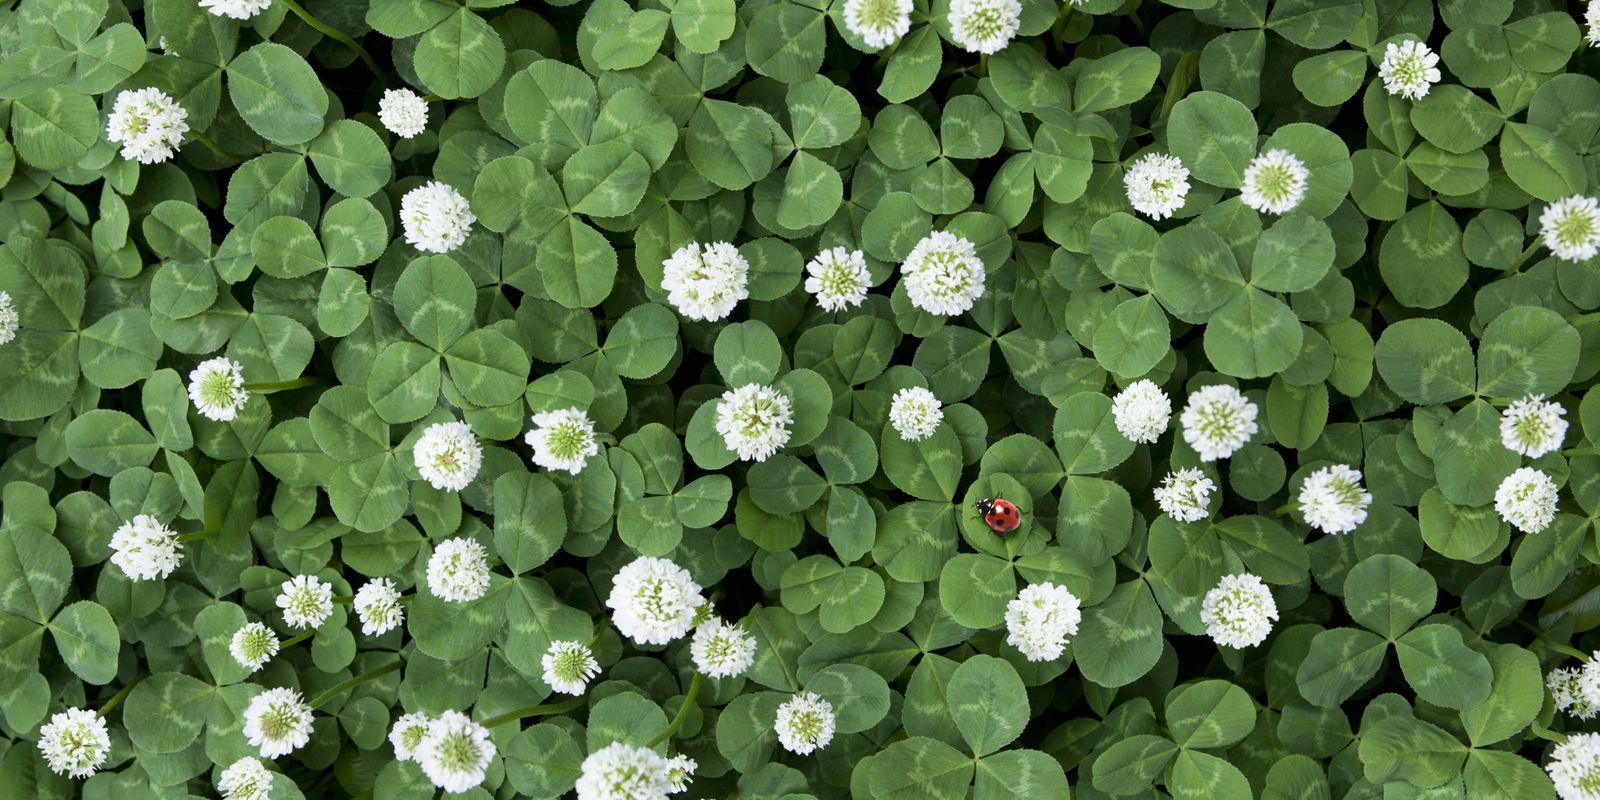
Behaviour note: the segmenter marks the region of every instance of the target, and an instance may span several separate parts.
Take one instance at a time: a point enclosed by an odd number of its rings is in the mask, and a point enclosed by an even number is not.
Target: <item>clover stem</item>
[[[1577,658],[1587,663],[1590,659],[1590,655],[1571,647],[1567,645],[1552,643],[1546,645],[1552,650],[1570,656]]]
[[[400,668],[403,663],[403,659],[398,659],[382,667],[374,669],[345,681],[333,687],[319,695],[310,703],[310,707],[314,710],[340,694],[356,686],[383,676]]]
[[[1533,240],[1514,263],[1506,270],[1504,274],[1509,275],[1516,274],[1521,268],[1541,246],[1541,241],[1537,236]]]
[[[370,70],[377,76],[382,76],[384,73],[374,60],[360,44],[336,29],[318,20],[306,10],[293,0],[280,0],[284,5],[307,25],[332,39],[353,49]]]
[[[206,530],[201,530],[182,534],[177,537],[176,541],[183,543],[187,542],[204,541],[210,535],[210,531]]]
[[[584,703],[584,697],[575,697],[558,703],[540,704],[526,707],[495,716],[481,722],[485,728],[492,728],[505,723],[530,717],[547,716],[560,714],[576,709]]]
[[[1293,511],[1299,507],[1298,503],[1291,502],[1275,510],[1268,515],[1272,518],[1279,518],[1284,516]]]
[[[105,718],[131,691],[136,686],[149,675],[143,674],[133,680],[120,689],[105,703],[100,708],[97,713],[98,717]]]
[[[1175,67],[1171,78],[1159,113],[1152,125],[1167,118],[1176,104],[1187,92],[1197,74],[1199,57],[1194,52],[1186,52]]]
[[[303,376],[284,381],[252,383],[246,383],[244,387],[247,391],[258,392],[269,392],[299,388],[316,383],[316,379],[309,376]]]
[[[668,740],[682,725],[686,720],[689,710],[694,704],[703,682],[703,675],[696,671],[689,688],[677,713],[667,728],[647,744],[647,748],[653,748]]]
[[[199,131],[192,129],[188,131],[191,138],[204,145],[220,158],[241,162],[248,160],[250,156],[233,153],[222,148],[208,137]]]
[[[1542,739],[1559,744],[1567,742],[1567,737],[1564,733],[1553,731],[1535,721],[1530,724],[1529,732]]]
[[[1600,448],[1594,448],[1572,448],[1561,451],[1561,456],[1597,455],[1600,455]]]
[[[297,634],[287,639],[280,643],[280,649],[285,649],[308,639],[315,634],[316,629],[312,628]]]

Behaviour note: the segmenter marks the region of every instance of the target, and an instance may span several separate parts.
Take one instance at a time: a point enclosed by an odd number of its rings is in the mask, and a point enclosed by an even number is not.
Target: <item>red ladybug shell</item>
[[[997,533],[1004,534],[1012,532],[1020,526],[1021,520],[1021,513],[1014,503],[1001,498],[981,499],[975,502],[975,506],[988,526]]]

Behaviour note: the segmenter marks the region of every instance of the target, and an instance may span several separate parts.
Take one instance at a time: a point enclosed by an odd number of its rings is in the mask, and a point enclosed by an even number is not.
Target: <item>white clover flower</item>
[[[287,688],[271,688],[253,697],[244,713],[243,733],[251,745],[259,748],[263,758],[271,759],[294,752],[309,741],[313,720],[312,710],[297,691]]]
[[[581,772],[575,787],[578,800],[658,800],[675,791],[669,777],[670,766],[668,761],[652,749],[619,742],[615,742],[589,754],[581,764]]]
[[[1010,43],[1020,27],[1021,4],[1016,0],[952,0],[948,18],[953,39],[965,50],[972,53],[993,54],[1003,49]]]
[[[1564,418],[1565,410],[1559,403],[1546,401],[1541,397],[1530,395],[1514,402],[1502,412],[1500,427],[1501,441],[1506,448],[1531,458],[1536,458],[1560,449],[1569,425]]]
[[[248,400],[242,365],[228,357],[216,357],[200,363],[189,375],[188,393],[197,411],[208,419],[225,422],[233,420]]]
[[[430,424],[417,441],[413,450],[414,465],[420,474],[433,488],[448,491],[460,491],[470,484],[479,472],[482,462],[482,448],[470,426],[462,421]]]
[[[1594,651],[1577,672],[1577,696],[1575,700],[1575,706],[1579,703],[1584,704],[1592,715],[1594,709],[1600,709],[1600,651]]]
[[[726,678],[741,675],[753,664],[757,643],[755,637],[746,632],[742,627],[728,623],[718,618],[713,618],[696,627],[691,643],[691,656],[697,670],[710,678]]]
[[[827,746],[833,737],[835,729],[835,716],[832,704],[815,693],[807,691],[795,694],[777,709],[774,727],[783,748],[800,755],[806,755]]]
[[[599,453],[599,447],[592,422],[586,414],[575,407],[560,410],[540,412],[532,416],[533,427],[525,435],[525,441],[533,450],[532,461],[536,465],[549,470],[561,470],[576,475],[582,471],[589,458]]]
[[[986,276],[985,267],[972,242],[965,238],[945,231],[936,231],[921,239],[908,255],[901,268],[908,297],[913,306],[928,313],[949,316],[959,315],[969,310],[984,293]]]
[[[588,645],[575,641],[559,640],[553,642],[542,658],[542,678],[554,691],[575,696],[585,693],[588,684],[599,672],[599,666]]]
[[[705,602],[700,587],[693,579],[689,572],[668,559],[652,557],[640,557],[621,569],[615,577],[606,605],[613,610],[613,623],[619,632],[640,644],[664,645],[683,636],[693,627],[696,613]]]
[[[15,339],[19,329],[19,316],[13,305],[12,300],[8,292],[0,291],[0,346],[9,343]]]
[[[1372,501],[1372,495],[1361,486],[1362,473],[1347,465],[1335,465],[1317,469],[1303,481],[1298,497],[1299,509],[1309,525],[1327,534],[1349,534],[1367,519],[1367,510]]]
[[[695,761],[682,753],[667,760],[666,780],[671,793],[678,793],[686,790],[698,765]]]
[[[903,37],[910,30],[910,16],[913,9],[913,0],[847,0],[844,7],[844,18],[847,30],[863,39],[867,46],[877,49],[886,47]]]
[[[216,787],[223,800],[267,800],[271,789],[272,774],[257,758],[245,757],[237,760],[223,771],[217,782]]]
[[[1580,195],[1574,195],[1547,205],[1540,217],[1541,232],[1545,245],[1558,257],[1564,260],[1578,262],[1593,258],[1600,253],[1600,202],[1593,198]]]
[[[105,761],[111,748],[105,720],[94,712],[74,707],[53,715],[48,723],[41,727],[37,745],[52,773],[73,778],[87,778],[93,775]]]
[[[230,18],[241,21],[250,19],[269,8],[272,0],[200,0],[199,7],[209,10],[214,16]]]
[[[380,100],[378,114],[380,121],[387,130],[404,139],[411,139],[425,130],[428,118],[427,103],[422,97],[409,89],[387,89]]]
[[[1027,585],[1008,604],[1005,616],[1007,643],[1017,648],[1030,661],[1049,661],[1058,658],[1063,654],[1068,637],[1076,635],[1082,618],[1079,599],[1065,587],[1046,582]]]
[[[388,737],[399,761],[415,761],[417,748],[426,734],[432,719],[424,712],[413,712],[402,715],[394,723]]]
[[[399,626],[404,621],[404,608],[400,603],[400,594],[393,582],[386,578],[377,578],[367,582],[354,596],[353,607],[362,625],[362,634],[370,636],[383,634]]]
[[[1185,442],[1196,451],[1202,461],[1213,461],[1229,457],[1244,445],[1258,430],[1257,421],[1258,407],[1236,388],[1224,383],[1204,387],[1192,393],[1180,417]]]
[[[808,277],[805,282],[805,290],[816,297],[820,307],[827,311],[837,311],[861,305],[866,298],[871,279],[863,253],[859,250],[848,250],[842,247],[836,247],[821,252],[807,264]],[[881,2],[884,0],[866,0],[870,2]]]
[[[1274,214],[1284,214],[1296,207],[1305,197],[1309,172],[1301,159],[1283,149],[1272,149],[1256,157],[1246,169],[1244,174],[1241,199],[1244,203],[1257,211]]]
[[[716,429],[723,437],[726,447],[745,461],[764,461],[784,446],[789,441],[792,416],[789,398],[771,387],[760,384],[751,383],[729,391],[725,391],[716,409]]]
[[[490,582],[490,571],[486,550],[483,545],[474,539],[458,537],[440,543],[429,558],[427,569],[427,580],[430,591],[442,599],[455,602],[469,602],[479,599],[487,592]]]
[[[1152,152],[1145,155],[1128,168],[1124,176],[1124,185],[1127,198],[1134,209],[1154,219],[1160,220],[1172,217],[1184,204],[1190,185],[1188,181],[1189,171],[1177,156]]]
[[[1203,599],[1200,617],[1210,637],[1219,645],[1236,648],[1254,647],[1264,641],[1278,618],[1278,610],[1269,588],[1256,575],[1245,573],[1225,576]]]
[[[140,514],[118,527],[111,537],[110,546],[113,551],[110,559],[130,580],[137,581],[168,578],[182,562],[182,547],[175,532],[150,515]]]
[[[286,624],[297,629],[317,628],[333,613],[333,587],[315,576],[298,575],[282,584],[276,603],[284,612]]]
[[[1167,474],[1161,485],[1154,490],[1154,496],[1161,510],[1173,519],[1180,522],[1192,522],[1207,518],[1209,497],[1216,484],[1199,468],[1184,468]]]
[[[1507,522],[1524,533],[1537,533],[1545,529],[1555,518],[1558,499],[1558,490],[1555,482],[1543,472],[1531,467],[1522,467],[1503,479],[1495,494],[1495,507],[1498,514]]]
[[[1556,745],[1545,768],[1550,777],[1561,800],[1600,800],[1600,733],[1569,733],[1565,742]]]
[[[934,434],[943,418],[942,405],[936,396],[928,389],[921,387],[909,387],[897,391],[892,398],[888,418],[903,441],[917,441],[925,439]]]
[[[461,793],[481,784],[485,777],[487,767],[497,751],[487,729],[459,711],[449,710],[432,720],[414,753],[414,758],[432,783],[448,793]]]
[[[1154,443],[1167,428],[1171,415],[1171,403],[1168,395],[1149,379],[1141,379],[1129,385],[1113,398],[1113,410],[1114,420],[1119,433],[1131,442],[1140,443]]]
[[[1379,75],[1388,94],[1402,96],[1413,101],[1422,99],[1428,94],[1433,84],[1439,82],[1442,76],[1437,67],[1440,58],[1423,42],[1408,39],[1398,44],[1389,42],[1379,68]]]
[[[409,191],[402,197],[400,215],[406,242],[420,251],[432,253],[448,253],[464,243],[476,218],[470,209],[469,201],[449,185],[438,181],[431,181]]]
[[[184,134],[188,132],[187,111],[170,96],[155,87],[124,91],[118,94],[109,117],[106,134],[109,140],[122,145],[121,154],[123,158],[145,164],[164,162],[172,157]]]
[[[243,626],[234,633],[230,641],[230,653],[237,663],[247,668],[251,672],[257,671],[279,653],[280,643],[275,633],[261,622],[251,622]]]
[[[1585,14],[1586,30],[1586,38],[1590,45],[1600,47],[1600,0],[1588,0]]]
[[[698,321],[715,321],[728,317],[739,301],[749,298],[747,286],[749,263],[731,243],[715,242],[703,245],[691,243],[680,248],[663,262],[662,290],[667,294],[669,302],[684,316]]]
[[[1560,668],[1550,671],[1546,678],[1546,684],[1552,698],[1555,710],[1583,720],[1592,719],[1600,708],[1592,700],[1591,691],[1587,691],[1584,679],[1585,670],[1570,668]]]

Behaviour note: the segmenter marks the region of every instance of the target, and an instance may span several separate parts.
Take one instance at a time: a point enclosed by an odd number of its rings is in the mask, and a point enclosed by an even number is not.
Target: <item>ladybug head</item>
[[[994,499],[986,498],[975,500],[974,506],[981,514],[986,516],[993,512],[995,507]]]

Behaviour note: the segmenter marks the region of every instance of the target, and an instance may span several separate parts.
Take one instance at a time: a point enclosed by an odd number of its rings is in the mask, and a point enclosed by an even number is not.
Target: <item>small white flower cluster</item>
[[[724,392],[716,409],[716,430],[723,438],[727,448],[737,454],[740,460],[761,462],[774,454],[789,441],[792,421],[791,403],[788,397],[770,386],[752,383]]]
[[[1188,181],[1190,173],[1177,156],[1153,152],[1145,155],[1128,168],[1124,176],[1124,185],[1127,198],[1135,210],[1157,220],[1170,218],[1183,207],[1190,185]]]
[[[1567,735],[1566,741],[1557,745],[1552,752],[1546,770],[1561,800],[1600,800],[1600,733],[1573,733]]]
[[[1196,452],[1202,461],[1213,461],[1230,457],[1257,432],[1258,407],[1236,388],[1224,383],[1204,387],[1191,394],[1180,418],[1185,442]]]
[[[1223,577],[1218,586],[1208,592],[1203,599],[1200,618],[1211,638],[1219,645],[1236,648],[1255,647],[1266,639],[1279,615],[1274,599],[1268,587],[1256,575],[1245,573]]]
[[[1171,402],[1167,394],[1149,379],[1141,379],[1129,385],[1113,398],[1113,416],[1118,431],[1125,438],[1134,443],[1154,443],[1167,428],[1171,415]]]
[[[252,698],[244,713],[243,733],[251,745],[259,748],[262,758],[272,759],[294,752],[309,742],[313,721],[312,709],[296,690],[281,687],[266,690]]]
[[[261,622],[251,622],[243,626],[234,633],[230,641],[230,653],[235,660],[251,672],[257,671],[279,653],[280,643],[274,631]]]
[[[1543,531],[1555,519],[1558,502],[1558,487],[1552,478],[1540,470],[1530,467],[1522,467],[1506,477],[1497,488],[1495,496],[1495,509],[1504,520],[1520,531],[1531,534]]]
[[[479,599],[487,592],[490,582],[490,573],[487,550],[479,541],[470,538],[458,537],[440,542],[429,559],[426,573],[429,589],[434,595],[451,602],[469,602]]]
[[[592,420],[577,407],[536,413],[532,417],[533,426],[525,435],[524,440],[533,450],[532,463],[545,469],[564,471],[576,476],[582,471],[589,458],[600,452]]]
[[[37,747],[53,773],[74,778],[87,778],[93,775],[105,761],[110,751],[110,739],[104,719],[92,711],[74,707],[53,715],[48,723],[41,727]]]
[[[240,21],[249,20],[269,8],[273,0],[200,0],[199,7],[206,9],[215,16],[229,18]]]
[[[1502,443],[1506,448],[1530,458],[1537,458],[1560,449],[1569,425],[1564,418],[1565,410],[1559,403],[1546,401],[1541,397],[1530,395],[1510,404],[1502,413],[1500,424],[1500,432]]]
[[[448,793],[464,792],[481,784],[485,777],[487,769],[497,750],[487,729],[459,711],[449,710],[434,718],[423,712],[413,712],[402,715],[394,722],[388,737],[398,760],[418,763],[432,784]]]
[[[387,130],[404,139],[411,139],[426,129],[428,114],[426,101],[419,95],[408,89],[387,89],[380,100],[378,114],[380,121]]]
[[[543,681],[557,692],[576,696],[585,693],[588,684],[599,672],[599,666],[588,645],[576,641],[554,640],[541,660]]]
[[[225,422],[233,420],[248,400],[242,365],[228,357],[217,357],[200,363],[189,375],[188,393],[198,412],[208,419]]]
[[[187,111],[170,96],[155,87],[124,91],[118,94],[108,120],[107,137],[111,141],[122,145],[121,154],[123,158],[146,164],[164,162],[173,156],[184,134],[188,132]]]
[[[776,713],[774,728],[784,749],[799,755],[806,755],[825,747],[831,742],[835,731],[835,713],[831,703],[813,692],[804,691],[794,695],[779,707]]]
[[[1216,484],[1199,468],[1184,468],[1167,474],[1161,485],[1154,490],[1154,496],[1162,512],[1178,522],[1192,522],[1207,518],[1209,497]]]
[[[1600,0],[1588,0],[1585,15],[1586,39],[1590,45],[1600,47]]]
[[[707,244],[691,243],[680,248],[663,262],[662,290],[667,294],[668,301],[684,316],[697,321],[716,321],[727,317],[740,301],[748,298],[748,260],[729,242],[714,242]]]
[[[1373,498],[1361,485],[1362,473],[1345,464],[1317,469],[1305,479],[1298,496],[1299,509],[1309,525],[1327,534],[1349,534],[1367,519],[1367,510]]]
[[[414,465],[423,479],[436,489],[447,491],[460,491],[470,484],[480,470],[482,463],[482,448],[470,426],[465,421],[429,424],[415,444],[413,451]]]
[[[1079,599],[1065,587],[1048,582],[1026,585],[1008,605],[1005,615],[1007,643],[1015,647],[1030,661],[1051,661],[1063,655],[1069,637],[1077,634],[1082,617]]]
[[[756,639],[741,627],[714,617],[696,627],[691,643],[691,657],[698,671],[711,678],[730,678],[743,674],[753,663],[757,644]]]
[[[943,418],[942,404],[930,390],[922,387],[908,387],[898,391],[892,396],[888,419],[903,441],[918,441],[933,436]]]
[[[838,311],[861,305],[866,298],[871,279],[867,267],[864,254],[859,250],[848,250],[843,247],[835,247],[818,253],[806,266],[808,276],[805,282],[805,290],[816,297],[819,306],[826,311]]]
[[[1244,172],[1241,199],[1245,204],[1258,211],[1273,214],[1285,214],[1297,206],[1305,197],[1309,173],[1304,163],[1297,157],[1284,149],[1273,149],[1256,157]]]
[[[317,628],[333,613],[333,586],[311,575],[298,575],[282,583],[280,593],[276,599],[277,606],[283,610],[286,623],[291,627],[298,629]]]
[[[1592,719],[1600,709],[1600,661],[1591,658],[1582,668],[1559,668],[1550,671],[1546,678],[1546,684],[1552,698],[1555,710],[1582,720]]]
[[[1432,85],[1440,81],[1442,76],[1437,66],[1440,57],[1421,41],[1408,39],[1398,43],[1389,43],[1379,67],[1379,74],[1389,95],[1401,96],[1413,101],[1422,99],[1429,93]]]
[[[16,338],[19,328],[19,315],[13,305],[12,299],[8,292],[0,291],[0,345],[8,344]]]
[[[929,313],[946,316],[955,316],[969,311],[985,289],[986,271],[973,243],[964,237],[944,231],[936,231],[922,238],[907,256],[902,266],[905,288],[912,306]]]
[[[913,9],[913,0],[847,0],[844,9],[844,18],[847,30],[861,38],[871,48],[880,49],[892,44],[910,31],[910,16]]]
[[[441,254],[450,252],[464,243],[476,218],[470,209],[469,201],[450,185],[437,181],[430,181],[409,191],[402,197],[399,215],[407,243],[422,252]]]
[[[583,760],[575,787],[578,800],[658,800],[677,790],[671,780],[672,764],[652,749],[619,742],[615,742],[591,753]]]
[[[367,582],[354,596],[352,605],[362,625],[362,634],[370,636],[381,635],[398,627],[404,620],[404,608],[401,604],[400,594],[394,583],[387,578],[377,578]]]
[[[622,568],[615,577],[606,604],[613,611],[613,623],[620,633],[639,644],[663,645],[682,637],[693,627],[697,613],[706,601],[701,595],[701,589],[689,572],[668,559],[653,557],[640,557]]]
[[[966,52],[986,54],[993,54],[1006,47],[1015,36],[1020,26],[1022,7],[1018,0],[951,0],[948,20],[953,38]]]
[[[265,800],[269,797],[273,778],[271,773],[260,760],[250,757],[244,757],[235,761],[219,776],[216,787],[223,800]]]
[[[1574,195],[1548,205],[1540,215],[1541,235],[1545,244],[1557,257],[1567,261],[1579,262],[1594,258],[1600,251],[1600,202],[1595,198],[1579,195]]]
[[[182,547],[175,532],[150,515],[140,514],[117,528],[112,535],[110,545],[113,552],[109,560],[131,580],[138,581],[168,578],[182,562]]]

